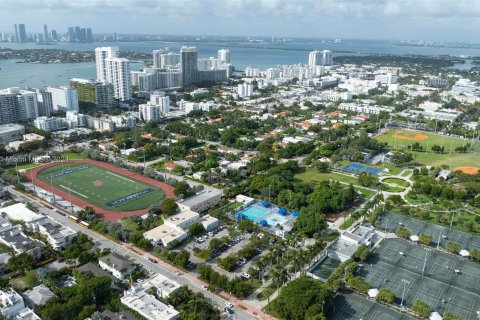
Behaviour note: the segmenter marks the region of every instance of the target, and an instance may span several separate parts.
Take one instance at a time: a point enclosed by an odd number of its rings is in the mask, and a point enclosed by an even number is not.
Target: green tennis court
[[[480,269],[476,263],[462,259],[456,256],[436,251],[427,247],[420,246],[401,239],[386,239],[370,256],[364,264],[359,273],[373,288],[388,288],[396,295],[396,303],[400,305],[402,293],[405,287],[404,305],[411,307],[414,300],[418,299],[428,304],[434,310],[442,314],[448,310],[466,320],[476,320],[480,305]]]

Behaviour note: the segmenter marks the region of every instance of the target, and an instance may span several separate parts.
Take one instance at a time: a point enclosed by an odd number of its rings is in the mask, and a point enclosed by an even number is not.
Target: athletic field
[[[109,212],[113,212],[136,211],[148,208],[153,203],[158,202],[164,199],[166,194],[162,188],[135,178],[135,175],[125,170],[106,164],[95,165],[95,161],[81,161],[70,163],[51,165],[44,168],[38,167],[36,179],[44,183],[42,187],[51,192],[52,184],[55,192],[61,191],[61,196],[69,201],[70,194],[75,200],[79,198],[83,202],[94,206]],[[141,177],[142,180],[147,178]]]
[[[439,135],[418,131],[399,129],[392,129],[376,138],[381,142],[387,142],[389,146],[396,148],[407,148],[408,146],[418,142],[425,152],[425,148],[430,152],[433,145],[443,146],[446,154],[450,152],[450,148],[454,152],[455,148],[467,144],[470,140],[461,139],[443,135]]]

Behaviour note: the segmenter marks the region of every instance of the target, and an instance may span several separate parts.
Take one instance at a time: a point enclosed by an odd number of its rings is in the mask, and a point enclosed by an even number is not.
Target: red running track
[[[33,168],[31,172],[23,174],[24,177],[30,181],[32,181],[32,174],[33,176],[33,183],[37,186],[47,191],[52,191],[52,186],[36,178],[39,172],[47,168],[58,165],[62,165],[68,163],[84,163],[89,164],[106,169],[113,172],[123,175],[159,188],[164,191],[167,198],[174,198],[174,188],[167,184],[129,171],[104,162],[97,161],[89,159],[83,160],[70,160],[66,162],[52,162]],[[88,206],[92,207],[99,216],[108,221],[115,221],[130,216],[135,215],[139,216],[147,213],[147,209],[128,211],[110,211],[94,205],[82,199],[76,197],[72,194],[71,198],[73,204],[82,208]],[[53,187],[55,195],[57,195],[68,201],[70,197],[68,193],[55,187]]]

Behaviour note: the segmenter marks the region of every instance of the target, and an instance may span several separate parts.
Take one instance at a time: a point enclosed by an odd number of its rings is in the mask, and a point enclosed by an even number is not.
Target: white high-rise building
[[[98,80],[96,81],[107,82],[107,72],[105,60],[108,58],[116,58],[118,53],[119,49],[118,47],[99,47],[95,49],[96,63],[97,79]]]
[[[158,50],[153,50],[153,58],[154,68],[166,68],[176,66],[180,63],[180,54],[172,52],[171,52],[167,49],[160,49]]]
[[[106,74],[106,80],[105,82],[113,84],[114,90],[114,94],[115,98],[124,101],[131,99],[131,88],[130,65],[130,60],[123,58],[105,58]]]
[[[309,54],[309,61],[308,63],[309,67],[313,67],[317,65],[321,65],[321,55],[320,51],[316,50],[315,51],[311,51]]]
[[[155,92],[150,95],[150,104],[158,106],[160,106],[164,113],[165,113],[169,112],[170,100],[170,98],[163,93],[157,92]]]
[[[244,97],[249,97],[253,95],[253,85],[248,83],[238,84],[238,96],[243,98]]]
[[[53,110],[57,111],[59,110],[74,111],[78,111],[79,109],[78,97],[77,90],[64,86],[52,87],[54,86],[49,86],[45,91],[52,93],[52,98]]]
[[[221,60],[224,63],[230,63],[230,51],[227,49],[221,49],[217,51],[219,52],[218,53],[217,58]]]
[[[321,65],[325,66],[329,66],[333,65],[333,55],[332,51],[328,50],[323,50],[321,53]]]

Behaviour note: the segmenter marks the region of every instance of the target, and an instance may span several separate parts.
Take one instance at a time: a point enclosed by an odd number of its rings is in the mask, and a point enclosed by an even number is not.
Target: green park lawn
[[[335,180],[340,182],[356,184],[358,183],[358,178],[338,173],[332,172],[320,172],[314,168],[307,167],[304,172],[295,175],[296,178],[308,183],[317,183],[328,180]]]
[[[148,208],[151,204],[162,200],[165,196],[164,191],[156,187],[150,185],[108,170],[89,164],[80,163],[76,164],[65,164],[47,168],[39,172],[38,178],[48,184],[52,183],[57,188],[67,193],[70,191],[73,196],[91,204],[110,211],[127,211],[138,210]],[[147,189],[152,189],[148,193],[129,199],[117,204],[110,204],[108,203]],[[83,168],[83,169],[75,172],[65,173],[66,170]],[[49,177],[57,174],[63,174],[57,176]]]
[[[402,179],[394,178],[386,178],[388,179],[384,179],[383,182],[388,183],[393,183],[399,186],[404,187],[408,187],[409,185],[410,184],[406,181]]]

